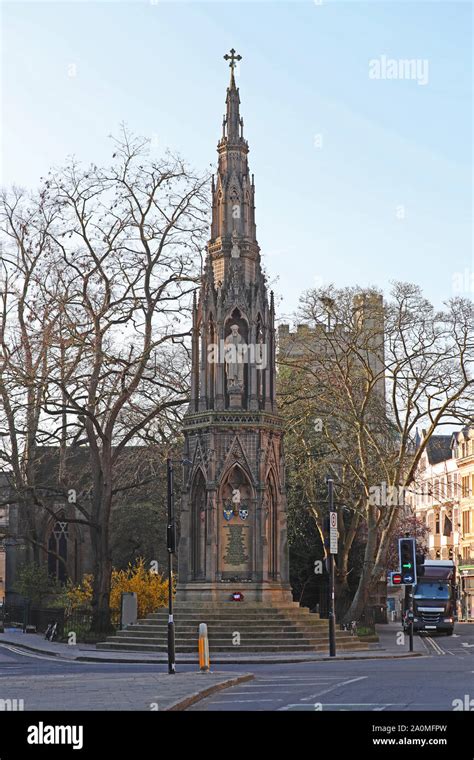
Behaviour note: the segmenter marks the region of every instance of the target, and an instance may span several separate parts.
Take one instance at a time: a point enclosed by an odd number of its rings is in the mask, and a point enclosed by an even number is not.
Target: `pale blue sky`
[[[112,152],[108,135],[124,120],[134,132],[152,137],[158,149],[175,148],[200,170],[215,161],[229,73],[222,56],[233,46],[244,56],[238,77],[252,170],[255,174],[258,236],[266,268],[283,298],[279,306],[280,317],[293,310],[303,289],[319,283],[377,285],[386,290],[392,278],[418,282],[437,304],[453,294],[453,275],[466,273],[464,295],[474,296],[467,279],[474,271],[472,240],[472,5],[468,2],[388,2],[282,1],[147,2],[4,2],[2,9],[2,183],[34,187],[42,175],[72,152],[83,161],[108,162]],[[369,79],[369,60],[381,58],[428,60],[428,81]],[[397,218],[398,207],[404,207],[404,219]]]

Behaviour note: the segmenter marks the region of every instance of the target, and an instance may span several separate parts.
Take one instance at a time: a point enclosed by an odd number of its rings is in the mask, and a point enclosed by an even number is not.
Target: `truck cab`
[[[413,628],[415,632],[438,632],[453,635],[456,613],[456,593],[455,566],[453,560],[425,560],[424,565],[417,569],[417,582],[413,589]]]

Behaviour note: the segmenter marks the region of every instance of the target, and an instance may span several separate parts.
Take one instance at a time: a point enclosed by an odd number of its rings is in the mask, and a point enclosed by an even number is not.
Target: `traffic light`
[[[390,583],[392,586],[401,585],[402,583],[402,576],[400,572],[396,571],[390,573]]]
[[[402,578],[401,583],[409,585],[416,584],[416,543],[414,538],[401,538],[399,541],[400,570]]]
[[[425,559],[425,555],[420,553],[421,554],[416,554],[416,574],[417,578],[419,578],[423,576],[425,572],[425,565],[424,567]]]

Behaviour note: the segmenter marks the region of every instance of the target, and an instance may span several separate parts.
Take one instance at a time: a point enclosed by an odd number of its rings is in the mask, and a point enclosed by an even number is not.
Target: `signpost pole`
[[[332,658],[336,656],[336,631],[335,608],[335,562],[334,558],[337,553],[337,513],[334,507],[333,489],[334,483],[333,479],[328,478],[329,527],[329,622],[329,654]]]

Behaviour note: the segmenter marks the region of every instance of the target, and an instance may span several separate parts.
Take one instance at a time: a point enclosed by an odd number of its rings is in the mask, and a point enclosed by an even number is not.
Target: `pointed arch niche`
[[[206,545],[207,523],[207,512],[206,508],[207,496],[205,478],[203,472],[199,469],[195,476],[192,489],[192,544],[192,573],[194,579],[204,579],[206,572]]]
[[[249,335],[249,328],[247,320],[236,306],[230,315],[226,318],[224,332],[225,340],[230,337],[232,330],[232,325],[237,325],[239,334],[243,345],[248,345]],[[243,408],[247,408],[248,389],[248,377],[249,373],[248,354],[243,350],[237,361],[242,364],[242,404]],[[225,370],[226,407],[229,408],[229,383],[227,370]]]
[[[268,551],[268,574],[269,578],[275,579],[279,571],[277,557],[278,559],[278,546],[277,542],[278,538],[277,515],[277,489],[275,476],[273,470],[270,470],[267,476],[265,498],[265,508],[266,536]]]
[[[254,490],[248,475],[240,464],[236,463],[227,472],[223,479],[219,493],[219,523],[220,545],[220,573],[223,580],[248,580],[252,579],[253,563],[253,541],[255,526],[255,513]]]

